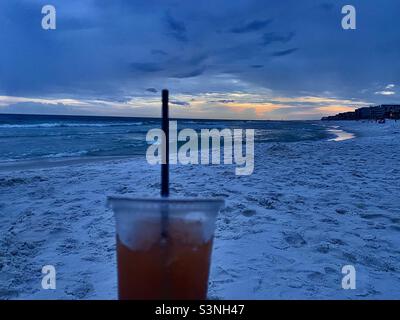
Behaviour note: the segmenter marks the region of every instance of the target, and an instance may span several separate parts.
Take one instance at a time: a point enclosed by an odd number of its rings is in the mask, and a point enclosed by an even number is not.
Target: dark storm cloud
[[[189,78],[198,76],[204,73],[205,69],[206,68],[198,68],[200,69],[196,69],[186,72],[179,73],[172,76],[174,78]]]
[[[187,62],[188,65],[198,65],[204,62],[205,62],[208,57],[208,55],[203,53],[204,54],[196,54],[192,56],[194,57],[189,58]]]
[[[165,18],[168,30],[168,33],[177,40],[180,41],[185,42],[189,39],[187,39],[186,28],[185,23],[174,18],[170,13],[166,13]]]
[[[286,43],[290,41],[294,36],[295,34],[294,32],[284,33],[271,32],[269,33],[265,33],[262,38],[262,44],[265,45],[269,45],[273,43]]]
[[[282,96],[291,97],[302,95],[327,95],[340,98],[355,98],[373,102],[394,102],[398,99],[397,86],[400,82],[400,65],[398,61],[400,49],[400,34],[397,29],[400,2],[396,0],[352,0],[357,10],[357,30],[345,30],[341,29],[341,7],[348,3],[344,1],[285,0],[281,1],[249,0],[225,1],[205,0],[195,4],[191,1],[153,0],[144,1],[134,0],[51,1],[57,10],[57,31],[44,31],[41,27],[43,1],[36,0],[2,0],[0,4],[0,95],[26,96],[30,97],[105,98],[117,101],[125,97],[151,93],[142,88],[165,87],[187,94],[260,90],[265,89]],[[390,95],[384,87],[395,83]]]
[[[211,100],[210,103],[223,103],[221,104],[234,103],[235,101],[236,100],[228,99],[221,99],[219,100]]]
[[[158,92],[157,89],[153,88],[147,88],[146,90],[147,92],[156,93]]]
[[[260,30],[264,28],[269,25],[272,21],[271,19],[267,19],[265,20],[257,20],[253,21],[241,26],[232,28],[231,31],[231,32],[236,33],[244,33],[256,31]]]
[[[285,56],[293,53],[299,49],[297,48],[293,48],[291,49],[284,50],[280,51],[277,51],[272,53],[271,56],[276,56],[274,57],[281,56]]]
[[[190,104],[188,102],[182,101],[173,100],[169,102],[173,105],[184,106],[190,106]]]

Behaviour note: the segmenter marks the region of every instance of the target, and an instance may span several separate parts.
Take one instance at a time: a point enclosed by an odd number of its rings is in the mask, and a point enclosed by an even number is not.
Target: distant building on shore
[[[360,120],[367,119],[371,120],[392,119],[400,119],[400,104],[382,104],[382,105],[367,107],[358,108],[354,112],[350,112],[340,113],[336,115],[332,116],[324,117],[320,120]]]

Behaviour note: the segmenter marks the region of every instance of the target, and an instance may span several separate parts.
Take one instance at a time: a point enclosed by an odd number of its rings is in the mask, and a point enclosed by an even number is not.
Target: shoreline
[[[69,166],[72,165],[88,164],[92,163],[113,161],[135,159],[144,155],[123,155],[119,156],[104,156],[82,157],[47,158],[27,159],[4,161],[0,161],[0,172],[5,172],[25,170],[44,169]],[[283,141],[277,143],[297,143],[306,142],[329,141],[339,142],[356,138],[357,135],[342,129],[338,125],[327,127],[324,125],[320,125],[325,129],[328,134],[335,135],[333,138],[325,138],[318,140],[309,140],[290,142]],[[277,142],[270,142],[265,145],[272,145]],[[265,144],[264,142],[259,144]]]
[[[104,156],[100,157],[82,157],[78,158],[74,157],[67,158],[53,159],[45,158],[47,159],[24,160],[20,160],[11,162],[0,162],[0,172],[5,172],[26,170],[43,169],[62,167],[73,165],[90,164],[90,163],[105,162],[123,160],[134,159],[139,156]]]

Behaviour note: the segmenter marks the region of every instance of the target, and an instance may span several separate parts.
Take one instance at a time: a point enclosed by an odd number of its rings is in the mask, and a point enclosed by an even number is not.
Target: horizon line
[[[89,115],[81,114],[83,115],[71,114],[43,114],[37,113],[39,114],[31,113],[4,113],[0,112],[0,116],[4,115],[15,116],[37,116],[41,117],[46,116],[63,117],[67,116],[68,117],[81,117],[114,118],[137,119],[149,119],[160,120],[161,118],[161,114],[159,117],[139,116],[126,116],[104,115]],[[256,122],[269,121],[274,121],[279,122],[285,121],[289,122],[290,121],[321,121],[321,119],[279,119],[281,120],[273,119],[234,119],[212,118],[191,118],[175,117],[171,117],[170,120],[188,120],[211,121],[252,121]]]

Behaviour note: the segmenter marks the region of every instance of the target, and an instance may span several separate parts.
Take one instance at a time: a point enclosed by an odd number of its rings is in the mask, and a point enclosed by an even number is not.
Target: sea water
[[[145,155],[148,145],[145,138],[148,130],[160,127],[160,119],[152,118],[100,117],[92,116],[63,116],[41,115],[12,115],[0,114],[0,163],[9,163],[15,161],[30,160],[82,158],[86,159],[104,157]],[[178,129],[190,128],[200,132],[201,129],[255,129],[255,143],[290,142],[313,140],[329,139],[333,137],[333,133],[328,131],[320,121],[248,121],[214,120],[196,120],[178,119]]]

